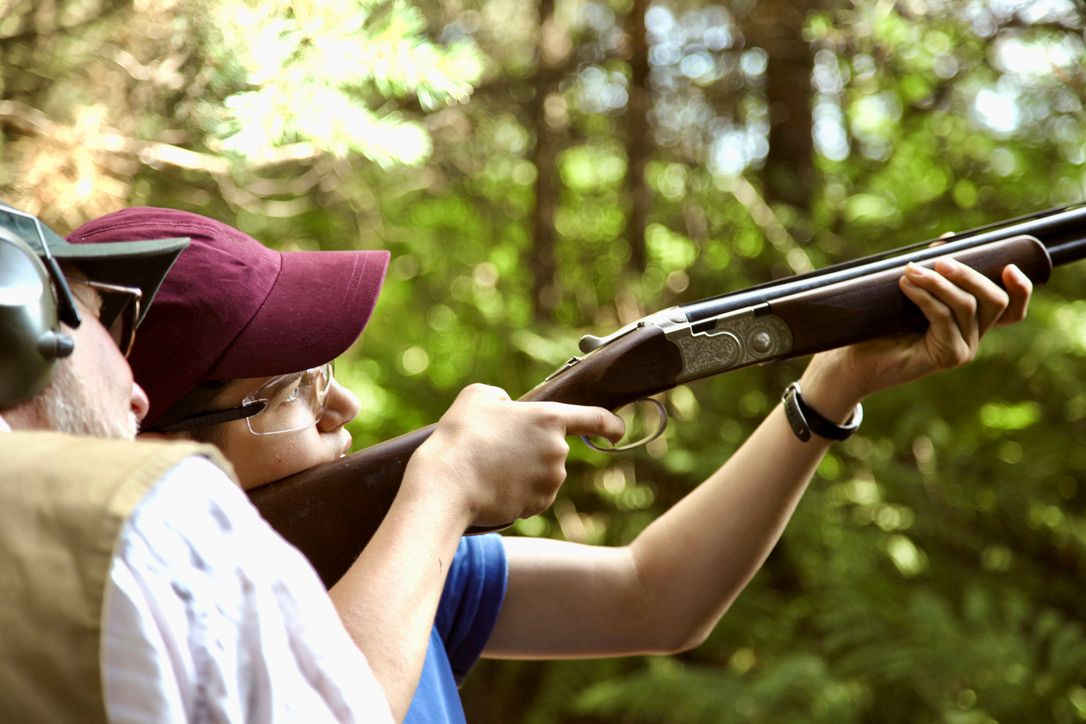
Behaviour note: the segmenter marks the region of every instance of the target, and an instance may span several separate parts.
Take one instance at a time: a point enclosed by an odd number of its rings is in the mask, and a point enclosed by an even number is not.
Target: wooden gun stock
[[[410,456],[429,437],[435,426],[431,425],[347,455],[335,461],[313,467],[282,479],[247,491],[250,499],[271,526],[305,555],[317,571],[326,587],[330,587],[345,573],[379,526],[396,495]]]
[[[342,576],[375,532],[396,495],[409,458],[434,430],[432,425],[250,491],[248,496],[271,526],[306,555],[328,587]],[[904,255],[896,265],[878,272],[775,297],[751,307],[750,316],[776,315],[791,331],[791,349],[751,363],[763,363],[793,358],[873,338],[923,330],[927,321],[901,291],[897,283],[911,255]],[[603,406],[614,409],[694,379],[714,375],[725,369],[686,375],[684,355],[659,326],[639,325],[615,335],[606,344],[569,363],[521,398]],[[999,283],[1003,267],[1015,263],[1037,284],[1048,280],[1053,264],[1045,245],[1031,236],[1019,235],[948,253]],[[930,257],[917,262],[930,267],[934,262]],[[689,325],[697,335],[698,323]]]

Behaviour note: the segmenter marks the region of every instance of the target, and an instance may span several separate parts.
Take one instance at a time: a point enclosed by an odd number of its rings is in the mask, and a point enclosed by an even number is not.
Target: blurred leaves
[[[221,99],[205,98],[200,107],[222,149],[249,159],[265,157],[270,149],[286,143],[313,142],[320,150],[342,157],[354,151],[382,166],[422,163],[432,149],[425,127],[391,112],[375,113],[370,106],[412,94],[424,111],[433,111],[448,103],[466,101],[482,72],[482,57],[472,43],[462,41],[442,48],[426,38],[423,13],[406,3],[369,0],[351,3],[318,3],[301,0],[281,0],[277,2],[233,2],[213,4],[212,35],[207,38],[212,74],[228,87],[240,88]]]

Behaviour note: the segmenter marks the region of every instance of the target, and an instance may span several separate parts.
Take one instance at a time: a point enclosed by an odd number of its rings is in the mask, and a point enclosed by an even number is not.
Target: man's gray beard
[[[138,421],[134,413],[128,411],[128,419],[123,422],[114,415],[110,415],[96,404],[97,399],[86,383],[73,374],[70,363],[66,360],[59,364],[54,378],[47,387],[27,404],[34,410],[48,429],[76,435],[122,439],[134,439],[138,430]]]

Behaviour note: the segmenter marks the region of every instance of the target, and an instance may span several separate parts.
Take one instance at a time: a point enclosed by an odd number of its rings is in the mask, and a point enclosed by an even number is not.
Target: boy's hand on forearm
[[[874,392],[911,381],[937,371],[961,366],[975,358],[981,340],[990,327],[1018,322],[1025,317],[1033,284],[1015,265],[1009,265],[1002,272],[1003,288],[969,267],[950,259],[939,259],[933,270],[909,264],[900,283],[901,291],[920,308],[930,323],[924,335],[912,335],[874,340],[817,355],[805,375],[804,395],[813,386],[836,386],[838,397],[850,397],[844,404],[846,408]]]
[[[434,432],[412,457],[404,481],[423,486],[424,494],[446,496],[452,506],[466,514],[469,525],[498,525],[540,513],[551,504],[566,475],[565,464],[569,449],[565,438],[570,435],[602,436],[616,442],[624,433],[622,420],[603,408],[572,405],[552,402],[515,402],[500,388],[477,384],[465,388],[439,422]]]

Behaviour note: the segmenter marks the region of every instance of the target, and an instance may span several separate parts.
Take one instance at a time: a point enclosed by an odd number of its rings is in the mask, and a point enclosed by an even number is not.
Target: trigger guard
[[[597,445],[586,435],[580,435],[583,442],[590,448],[602,453],[611,454],[628,451],[642,447],[656,439],[666,430],[668,418],[666,408],[659,400],[652,398],[643,398],[634,402],[648,402],[654,404],[659,415],[660,423],[657,429],[651,434],[637,441],[623,445],[608,447],[601,447]]]

